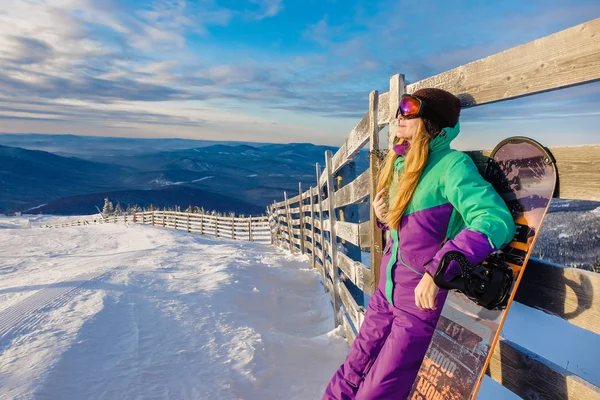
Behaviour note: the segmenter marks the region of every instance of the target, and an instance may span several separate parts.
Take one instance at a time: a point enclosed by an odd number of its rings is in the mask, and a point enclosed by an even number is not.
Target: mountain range
[[[316,162],[323,166],[325,150],[335,152],[337,148],[303,143],[281,144],[253,144],[234,142],[215,142],[178,139],[134,139],[82,137],[69,135],[11,135],[0,135],[0,183],[4,189],[0,194],[0,213],[20,212],[68,215],[95,213],[103,205],[105,196],[123,208],[132,205],[145,207],[151,204],[155,207],[198,206],[210,210],[256,215],[264,213],[266,206],[275,201],[282,201],[284,190],[291,196],[296,196],[300,181],[304,191],[316,183]],[[361,152],[356,161],[357,175],[368,168],[368,158]]]

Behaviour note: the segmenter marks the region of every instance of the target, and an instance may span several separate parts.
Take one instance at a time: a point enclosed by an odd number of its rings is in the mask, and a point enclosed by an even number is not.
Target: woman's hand
[[[434,283],[433,277],[428,273],[424,275],[415,289],[415,303],[417,307],[423,311],[436,310],[436,297],[440,288]]]
[[[387,189],[388,188],[385,188],[378,192],[373,202],[373,206],[375,214],[380,221],[383,221],[383,216],[387,210],[388,206],[387,201],[387,199],[383,196]]]

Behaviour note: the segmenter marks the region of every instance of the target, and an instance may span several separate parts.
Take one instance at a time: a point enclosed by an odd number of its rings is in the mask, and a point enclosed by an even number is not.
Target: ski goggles
[[[423,116],[425,104],[423,100],[419,98],[409,94],[403,94],[401,98],[396,114],[396,120],[401,114],[404,119],[408,119],[417,118]]]

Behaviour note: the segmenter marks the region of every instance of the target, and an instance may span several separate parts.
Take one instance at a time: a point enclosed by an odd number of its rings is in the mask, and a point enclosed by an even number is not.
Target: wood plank
[[[323,231],[327,231],[328,233],[331,229],[331,221],[328,219],[324,219],[323,221],[322,219],[321,230]]]
[[[346,334],[346,339],[349,345],[351,346],[356,337],[356,336],[350,324],[346,315],[344,315],[343,318],[343,323]]]
[[[369,195],[370,173],[371,171],[367,170],[349,184],[338,190],[335,194],[335,208],[337,208],[358,203],[365,199]]]
[[[322,251],[320,248],[316,247],[315,248],[315,254],[319,259],[323,260],[323,256]],[[318,263],[318,260],[317,261]]]
[[[382,256],[382,235],[376,224],[370,225],[369,235],[370,253],[370,266],[372,273],[371,288],[370,292],[374,294],[376,285],[379,281],[379,266]],[[375,111],[379,109],[379,98],[377,90],[370,93],[369,107],[370,123],[369,131],[370,137],[370,151],[380,151],[378,129],[377,131],[379,113]],[[372,156],[369,159],[369,184],[368,188],[369,192],[369,205],[373,204],[377,191],[377,180],[381,165],[381,161],[378,157]],[[399,95],[400,85],[404,82],[399,79],[400,75],[394,75],[390,80],[390,91],[388,97],[389,102],[394,102]],[[392,136],[389,132],[394,132],[394,124],[398,120],[389,118],[389,125],[388,140]],[[377,219],[374,209],[371,205],[369,208],[369,218],[372,222]]]
[[[304,214],[302,210],[302,206],[303,202],[302,197],[302,186],[301,182],[298,183],[299,187],[299,207],[298,207],[300,231],[300,246],[301,254],[305,254],[304,239],[305,224],[304,221]]]
[[[526,399],[587,400],[600,398],[600,389],[579,377],[540,356],[521,347],[507,340],[501,338],[492,356],[487,373],[490,377],[520,397]]]
[[[293,236],[291,232],[292,227],[290,222],[291,220],[290,210],[289,203],[287,195],[287,192],[284,192],[284,196],[286,212],[286,218],[285,222],[287,226],[288,233],[289,249],[293,254],[294,252],[294,247],[292,244],[292,240]]]
[[[340,280],[338,283],[338,290],[341,301],[350,317],[353,324],[357,330],[359,330],[361,322],[359,315],[362,309],[356,302],[352,296],[344,283]]]
[[[309,197],[309,208],[310,216],[304,217],[309,219],[308,223],[309,223],[311,228],[310,233],[310,243],[307,242],[306,245],[310,247],[311,253],[311,264],[314,270],[316,268],[315,253],[314,249],[316,246],[315,244],[314,246],[316,234],[315,229],[315,212],[314,203],[315,197],[313,193],[314,192],[313,187],[310,187],[309,191],[311,195]]]
[[[315,229],[316,228],[320,230],[322,229],[321,226],[321,222],[317,219],[315,219],[314,222]]]
[[[459,96],[464,108],[515,98],[600,80],[600,17],[584,23],[462,66],[409,85],[407,89],[410,94],[421,88],[432,87],[444,89]]]
[[[335,154],[332,159],[332,175],[334,175],[345,165],[354,159],[362,147],[368,142],[369,138],[368,126],[369,122],[368,113],[366,113],[345,140],[342,145]],[[319,179],[319,184],[322,188],[326,183],[327,178],[325,174],[322,174]]]
[[[293,204],[299,202],[300,198],[300,195],[297,195],[293,197],[288,199],[288,205]]]
[[[329,253],[333,262],[336,263],[338,253],[337,248],[336,217],[334,206],[335,202],[335,188],[333,182],[333,160],[331,150],[326,150],[326,164],[327,186],[327,191],[329,203],[328,214],[328,220],[330,224],[330,238],[331,244]],[[332,298],[334,311],[335,327],[339,326],[341,323],[339,316],[340,304],[339,293],[337,292],[339,277],[335,265],[332,265],[330,269],[327,269],[333,280],[333,287]]]
[[[376,91],[374,91],[378,93],[377,110],[377,119],[376,119],[378,127],[377,132],[383,127],[387,125],[392,117],[395,117],[395,110],[398,106],[395,100],[393,106],[391,105],[389,104],[392,93],[388,92],[380,94]],[[391,110],[392,106],[394,109],[394,111]]]
[[[308,242],[310,241],[305,241],[304,246],[305,244],[305,248],[309,249],[312,253],[313,248],[312,243]]]
[[[320,202],[320,205],[323,211],[324,209],[325,211],[329,209],[329,198],[326,198]]]
[[[556,160],[559,177],[559,188],[558,197],[562,198],[600,201],[600,145],[592,145],[588,146],[568,147],[558,147],[550,148],[550,151]]]
[[[348,279],[352,281],[358,288],[369,295],[374,294],[373,285],[373,276],[370,270],[363,264],[357,261],[351,259],[343,253],[339,252],[337,254],[337,265]]]
[[[521,282],[515,295],[515,300],[530,307],[536,308],[564,319],[575,325],[600,335],[600,274],[575,268],[554,266],[534,258],[531,258],[526,268]]]
[[[370,221],[366,221],[364,222],[359,224],[359,244],[361,248],[370,248]]]
[[[339,238],[346,240],[354,245],[359,246],[359,224],[355,223],[337,221],[336,224],[337,234]]]

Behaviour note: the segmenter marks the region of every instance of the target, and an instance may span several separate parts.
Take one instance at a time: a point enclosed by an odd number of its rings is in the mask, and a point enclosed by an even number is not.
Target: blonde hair
[[[416,188],[429,157],[429,146],[431,138],[425,127],[421,118],[415,134],[410,142],[410,149],[406,156],[403,170],[398,178],[399,184],[394,190],[393,203],[389,205],[389,210],[383,215],[383,222],[392,229],[399,229],[401,219],[407,208]],[[395,171],[395,162],[399,156],[390,148],[384,161],[378,177],[377,191],[387,188],[388,202],[391,195],[389,191],[394,179]],[[407,139],[400,139],[399,143],[403,143]],[[395,138],[394,143],[398,142]]]

